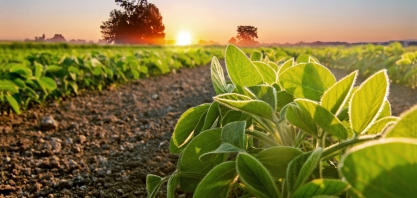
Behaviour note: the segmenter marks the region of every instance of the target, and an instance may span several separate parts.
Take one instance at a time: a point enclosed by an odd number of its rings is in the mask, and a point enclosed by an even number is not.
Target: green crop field
[[[0,100],[18,113],[29,106],[31,102],[42,103],[49,99],[57,99],[75,94],[87,89],[96,89],[101,90],[106,86],[112,86],[129,81],[156,75],[164,74],[183,67],[194,67],[204,65],[210,62],[212,56],[223,58],[223,49],[219,47],[158,47],[136,46],[86,45],[71,45],[64,43],[59,44],[37,43],[1,43],[0,48]],[[244,48],[245,53],[249,54],[254,51],[259,52],[257,59],[267,62],[271,67],[276,67],[292,57],[298,57],[297,61],[312,56],[328,67],[345,69],[351,71],[358,70],[360,75],[369,76],[381,69],[387,69],[389,77],[394,83],[400,83],[413,88],[417,87],[417,51],[410,49],[404,49],[398,42],[387,46],[378,46],[372,45],[348,47],[319,47],[315,48],[307,47],[282,48],[278,47],[262,48]]]
[[[84,45],[52,44],[12,43],[0,45],[0,101],[6,103],[17,113],[29,106],[31,102],[42,103],[49,99],[57,99],[77,94],[81,91],[89,89],[101,90],[106,86],[112,86],[130,81],[157,75],[165,74],[184,67],[194,67],[204,65],[210,62],[212,56],[222,56],[223,49],[219,48],[185,47],[144,47]]]
[[[34,103],[43,103],[68,97],[75,97],[83,91],[98,90],[154,76],[166,74],[180,69],[206,65],[211,62],[211,78],[216,95],[212,103],[206,103],[191,108],[182,114],[173,132],[169,147],[171,154],[180,154],[176,172],[165,177],[149,174],[145,180],[149,197],[155,197],[162,184],[167,182],[167,196],[173,198],[177,184],[184,192],[193,192],[196,197],[228,197],[233,192],[246,197],[324,197],[333,197],[341,194],[358,197],[384,197],[393,192],[402,197],[417,193],[411,184],[415,170],[409,168],[417,162],[413,153],[417,153],[416,134],[416,107],[409,110],[400,117],[392,116],[390,103],[387,99],[390,83],[399,83],[414,89],[417,85],[417,52],[395,43],[388,46],[371,45],[344,47],[264,47],[240,49],[230,44],[224,52],[224,47],[181,47],[86,45],[19,43],[2,43],[0,47],[0,90],[1,110],[19,114]],[[328,68],[336,68],[354,72],[338,81]],[[369,78],[359,86],[354,86],[358,74]],[[225,59],[228,78],[225,77],[219,59]],[[387,181],[388,168],[396,176]],[[373,188],[374,184],[388,191],[383,191]],[[374,163],[367,163],[368,158]],[[405,153],[399,157],[398,152]],[[400,186],[392,183],[406,184]]]

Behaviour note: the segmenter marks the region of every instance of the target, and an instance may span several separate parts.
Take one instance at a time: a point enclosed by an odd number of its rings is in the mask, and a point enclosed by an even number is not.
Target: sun
[[[178,45],[182,45],[182,46],[186,45],[190,45],[192,41],[191,41],[192,39],[191,34],[187,32],[183,32],[185,31],[178,33],[176,44]]]

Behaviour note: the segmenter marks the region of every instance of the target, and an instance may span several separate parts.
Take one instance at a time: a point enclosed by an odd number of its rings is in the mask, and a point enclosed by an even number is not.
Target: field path
[[[182,113],[190,107],[206,102],[211,102],[214,92],[211,82],[209,65],[198,68],[185,69],[163,76],[146,79],[120,86],[116,90],[90,91],[78,96],[59,103],[51,103],[44,107],[33,108],[19,116],[3,117],[3,123],[0,129],[0,195],[16,197],[146,197],[145,180],[148,173],[164,176],[174,172],[178,156],[170,155],[168,150],[169,140],[176,122]],[[412,90],[399,85],[392,85],[389,98],[392,105],[394,115],[398,115],[406,109],[417,103],[417,90]],[[45,130],[40,127],[41,120],[47,116],[51,116],[59,126],[51,130]],[[341,70],[333,70],[338,79],[349,73]],[[159,195],[164,198],[164,191]]]

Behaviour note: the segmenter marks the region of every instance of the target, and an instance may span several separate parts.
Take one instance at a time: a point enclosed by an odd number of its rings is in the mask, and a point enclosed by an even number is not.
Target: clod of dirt
[[[41,119],[41,121],[40,125],[41,129],[46,131],[58,128],[58,122],[51,116],[46,116]]]

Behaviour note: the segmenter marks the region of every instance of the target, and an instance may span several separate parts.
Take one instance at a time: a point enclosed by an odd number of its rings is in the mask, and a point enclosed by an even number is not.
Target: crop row
[[[225,65],[230,81],[227,81],[219,61],[214,56],[211,66],[212,85],[216,92],[213,102],[192,107],[183,113],[176,124],[169,145],[170,153],[179,155],[176,172],[164,177],[151,174],[147,175],[146,182],[148,197],[157,197],[159,189],[166,183],[167,198],[174,198],[178,188],[199,198],[224,197],[300,198],[309,197],[325,197],[329,198],[344,197],[366,197],[370,198],[389,197],[415,197],[417,191],[415,183],[417,179],[417,105],[398,117],[392,115],[390,103],[387,99],[390,83],[385,69],[376,72],[359,85],[354,85],[359,72],[355,71],[337,81],[330,70],[311,57],[303,55],[296,58],[290,58],[282,64],[276,64],[271,61],[262,60],[261,53],[253,52],[250,59],[235,45],[228,45],[225,54]]]
[[[400,83],[413,88],[417,87],[417,51],[413,50],[410,51],[402,47],[401,43],[393,43],[388,46],[372,45],[373,44],[349,47],[317,47],[313,48],[307,47],[285,48],[261,48],[257,50],[262,52],[264,58],[268,57],[268,59],[276,62],[281,63],[291,57],[295,57],[311,55],[318,59],[322,64],[332,68],[344,69],[350,71],[358,70],[360,75],[367,77],[376,72],[382,69],[387,69],[389,77],[394,83]],[[247,49],[246,53],[251,53],[251,51]]]
[[[222,55],[222,49],[218,48],[201,48],[197,47],[183,48],[162,48],[154,47],[140,48],[127,47],[123,48],[104,49],[102,48],[88,50],[72,48],[72,49],[37,50],[33,49],[25,50],[20,49],[16,50],[7,48],[0,49],[0,101],[2,105],[2,111],[6,108],[12,108],[16,113],[20,113],[22,108],[25,109],[34,102],[41,104],[49,99],[57,99],[75,94],[79,94],[81,90],[90,89],[102,90],[105,86],[111,86],[146,77],[164,74],[183,67],[194,67],[206,64],[210,62],[212,56],[217,55]]]

